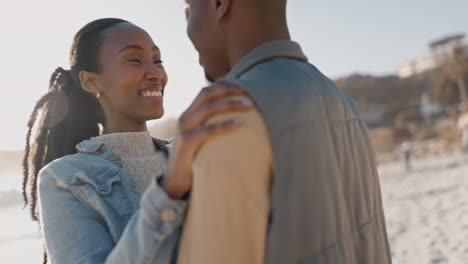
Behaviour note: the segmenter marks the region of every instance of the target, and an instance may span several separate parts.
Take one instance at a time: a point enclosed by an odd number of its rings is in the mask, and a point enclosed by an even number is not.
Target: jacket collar
[[[254,49],[239,61],[231,70],[225,78],[231,79],[232,78],[237,79],[244,73],[249,70],[256,65],[261,63],[267,61],[277,58],[289,58],[298,60],[307,61],[308,60],[298,43],[288,40],[277,40],[265,43],[259,46]]]

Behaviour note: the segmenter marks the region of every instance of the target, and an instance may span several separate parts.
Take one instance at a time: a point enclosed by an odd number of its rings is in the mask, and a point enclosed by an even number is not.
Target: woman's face
[[[121,121],[128,124],[133,123],[143,123],[148,120],[155,119],[162,117],[164,113],[163,104],[164,89],[168,80],[167,75],[162,64],[160,51],[146,31],[132,24],[126,23],[121,23],[103,32],[103,39],[98,60],[100,71],[96,76],[96,87],[100,94],[99,100],[104,110],[106,120],[111,119],[115,122]]]

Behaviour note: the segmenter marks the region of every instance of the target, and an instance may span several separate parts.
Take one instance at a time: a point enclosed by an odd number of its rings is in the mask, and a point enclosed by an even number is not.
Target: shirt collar
[[[277,58],[288,58],[306,61],[308,60],[298,43],[288,40],[275,40],[263,44],[259,46],[254,49],[239,61],[231,70],[226,77],[229,78],[238,78],[244,73],[249,70],[256,65],[263,62]]]

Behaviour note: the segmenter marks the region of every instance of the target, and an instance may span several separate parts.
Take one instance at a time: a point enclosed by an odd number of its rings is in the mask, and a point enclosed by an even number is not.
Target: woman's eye
[[[131,62],[140,63],[142,62],[138,59],[129,59],[128,61]]]
[[[154,63],[157,64],[162,64],[163,62],[163,61],[159,59],[160,60],[155,60]]]

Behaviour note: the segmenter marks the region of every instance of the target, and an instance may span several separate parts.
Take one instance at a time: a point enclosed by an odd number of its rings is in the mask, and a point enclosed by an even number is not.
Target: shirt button
[[[176,216],[176,214],[174,210],[172,209],[162,209],[161,214],[162,219],[167,222],[171,222],[175,220]]]

